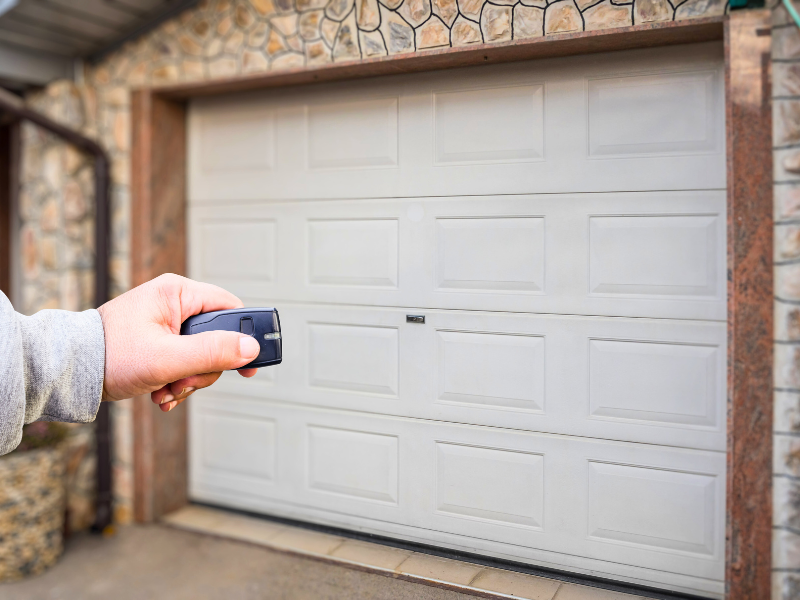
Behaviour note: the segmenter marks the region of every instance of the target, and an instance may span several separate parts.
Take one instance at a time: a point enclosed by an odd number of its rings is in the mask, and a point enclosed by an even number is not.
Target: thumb
[[[192,335],[168,335],[164,341],[164,362],[161,367],[165,370],[163,374],[165,381],[175,381],[192,375],[217,372],[239,368],[254,360],[259,355],[260,347],[258,341],[251,336],[229,331],[211,331]]]

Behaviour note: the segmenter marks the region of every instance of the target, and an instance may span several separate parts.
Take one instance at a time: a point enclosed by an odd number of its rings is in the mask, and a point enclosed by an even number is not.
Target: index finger
[[[218,286],[189,279],[183,279],[181,293],[181,322],[194,315],[219,310],[243,308],[244,304],[237,296]]]

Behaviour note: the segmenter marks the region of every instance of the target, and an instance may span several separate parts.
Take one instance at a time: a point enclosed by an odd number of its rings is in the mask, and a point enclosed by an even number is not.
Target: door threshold
[[[162,518],[163,523],[177,528],[240,541],[343,566],[490,599],[512,598],[536,600],[640,600],[646,598],[665,600],[686,600],[700,597],[634,586],[506,561],[330,527],[202,504],[191,504]]]

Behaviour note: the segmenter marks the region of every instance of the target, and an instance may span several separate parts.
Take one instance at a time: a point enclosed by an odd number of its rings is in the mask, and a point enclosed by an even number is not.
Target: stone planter
[[[63,550],[63,535],[65,506],[65,469],[61,449],[57,447],[14,453],[0,458],[0,581],[10,581],[41,573],[57,561]]]

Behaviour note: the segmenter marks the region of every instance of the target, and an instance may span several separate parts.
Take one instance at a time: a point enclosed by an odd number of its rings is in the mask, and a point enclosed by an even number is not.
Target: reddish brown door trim
[[[729,599],[770,599],[772,524],[773,308],[773,215],[771,82],[770,78],[771,20],[770,10],[734,11],[726,27],[727,158],[728,162],[728,457],[726,551],[726,585]]]
[[[183,103],[166,99],[147,90],[140,90],[132,94],[132,284],[138,285],[164,273],[186,274],[186,150],[185,109]],[[137,522],[149,522],[186,504],[187,500],[188,460],[186,410],[179,410],[163,413],[144,396],[134,401],[134,512]]]
[[[414,55],[204,83],[198,83],[134,92],[132,107],[133,131],[133,218],[132,231],[133,281],[135,285],[164,272],[185,273],[185,179],[186,175],[185,112],[180,100],[194,96],[352,78],[585,53],[715,40],[725,39],[728,158],[728,281],[729,303],[727,536],[726,541],[726,596],[732,600],[770,598],[772,403],[772,193],[771,116],[769,100],[769,11],[740,11],[725,19],[715,18],[630,27],[606,32],[581,33],[502,45],[425,52]],[[150,521],[186,502],[186,405],[166,414],[157,412],[147,399],[139,399],[134,412],[135,514],[138,521]]]

